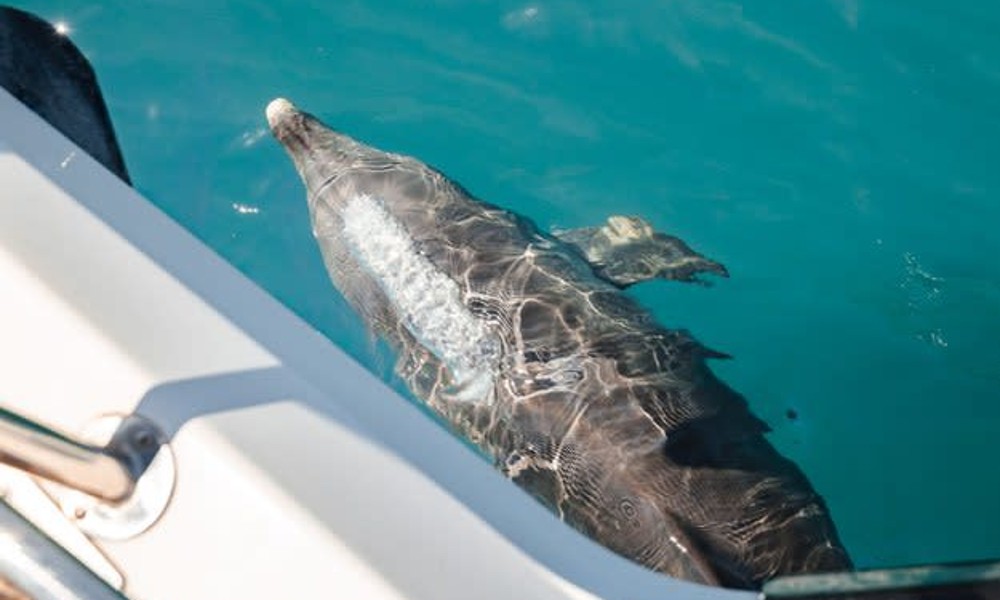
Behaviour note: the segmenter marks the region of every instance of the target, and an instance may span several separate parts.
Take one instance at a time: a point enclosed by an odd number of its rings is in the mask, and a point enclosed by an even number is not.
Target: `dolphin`
[[[267,105],[266,116],[274,136],[285,147],[305,185],[312,228],[333,284],[374,331],[385,338],[399,354],[397,371],[412,391],[460,434],[481,448],[505,475],[552,509],[559,517],[613,551],[667,575],[707,584],[754,589],[778,575],[845,570],[852,566],[824,502],[801,471],[766,440],[767,425],[750,412],[746,400],[713,375],[705,360],[725,356],[698,343],[687,331],[665,329],[621,290],[651,278],[696,282],[702,273],[728,275],[722,264],[703,257],[678,238],[657,232],[639,217],[612,216],[603,226],[555,233],[544,232],[525,217],[477,199],[444,174],[414,158],[378,150],[331,129],[280,97]]]
[[[0,85],[126,183],[131,183],[96,76],[89,62],[72,42],[49,23],[30,13],[10,7],[0,6]]]

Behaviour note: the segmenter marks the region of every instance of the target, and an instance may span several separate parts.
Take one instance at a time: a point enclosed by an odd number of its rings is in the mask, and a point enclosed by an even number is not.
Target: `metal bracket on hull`
[[[113,540],[129,539],[148,529],[166,509],[174,488],[175,466],[166,435],[151,421],[138,415],[100,417],[88,426],[78,440],[9,411],[0,409],[0,461],[34,476],[67,518],[90,536]],[[101,440],[109,440],[100,446]]]
[[[165,434],[152,421],[135,414],[124,417],[112,415],[101,417],[89,425],[82,434],[84,440],[110,439],[102,451],[120,460],[132,478],[131,492],[124,498],[117,501],[110,501],[67,486],[45,482],[43,487],[62,509],[64,514],[89,535],[108,540],[125,540],[140,534],[154,524],[165,511],[173,492],[176,475],[175,462]]]

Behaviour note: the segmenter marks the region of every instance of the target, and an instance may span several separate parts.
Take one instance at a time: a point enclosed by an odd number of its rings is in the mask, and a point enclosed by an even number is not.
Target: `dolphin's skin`
[[[69,39],[56,31],[52,25],[32,14],[13,8],[0,6],[0,85],[125,182],[131,183],[94,71],[88,61]]]
[[[267,115],[273,134],[285,146],[305,184],[314,233],[335,286],[372,327],[399,351],[398,371],[415,394],[493,458],[502,471],[571,524],[613,550],[651,568],[686,580],[751,589],[778,575],[852,568],[823,501],[798,468],[776,452],[763,435],[769,428],[749,411],[745,400],[713,375],[705,360],[715,355],[682,331],[664,329],[619,289],[636,281],[657,277],[690,280],[698,270],[725,274],[722,266],[697,255],[678,239],[652,232],[642,220],[614,216],[604,228],[549,236],[525,218],[476,199],[444,175],[414,158],[379,151],[334,131],[281,98],[269,104]],[[631,270],[623,259],[632,254],[643,267]]]

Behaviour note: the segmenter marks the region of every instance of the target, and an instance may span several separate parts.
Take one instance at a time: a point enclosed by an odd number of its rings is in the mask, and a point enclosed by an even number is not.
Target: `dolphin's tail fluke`
[[[0,85],[125,182],[131,183],[94,71],[88,61],[74,44],[49,23],[30,13],[0,5]]]

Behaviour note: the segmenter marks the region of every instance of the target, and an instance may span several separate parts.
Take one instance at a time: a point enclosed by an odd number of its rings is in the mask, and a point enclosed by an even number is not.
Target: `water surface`
[[[464,1],[79,2],[38,0],[16,4],[66,25],[99,74],[131,173],[140,191],[352,355],[389,380],[392,365],[331,288],[310,234],[302,187],[287,158],[266,132],[262,109],[273,96],[285,95],[337,128],[382,148],[413,154],[441,168],[480,197],[524,213],[546,228],[594,225],[611,213],[638,214],[728,266],[733,277],[710,288],[660,282],[641,285],[632,292],[668,326],[689,328],[703,343],[736,356],[714,366],[774,428],[771,440],[804,469],[829,503],[846,544],[861,567],[1000,557],[1000,397],[1000,201],[1000,35],[1000,5],[976,0],[864,0],[752,2],[614,0]]]

